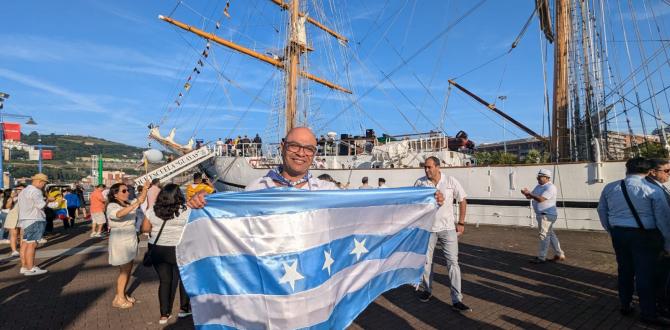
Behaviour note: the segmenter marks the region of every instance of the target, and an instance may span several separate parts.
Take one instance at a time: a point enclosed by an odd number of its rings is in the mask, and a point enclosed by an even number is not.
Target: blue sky
[[[0,16],[0,90],[11,95],[2,111],[33,116],[39,125],[34,128],[42,133],[62,133],[89,135],[138,146],[147,146],[147,124],[161,122],[162,133],[178,126],[177,140],[183,142],[192,136],[210,141],[231,136],[260,133],[267,141],[276,140],[278,133],[275,106],[282,99],[275,89],[282,84],[282,73],[271,66],[214,44],[207,59],[200,57],[206,42],[157,19],[159,14],[173,17],[264,53],[279,53],[286,15],[268,0],[230,0],[230,20],[221,14],[226,1],[184,1],[177,7],[175,1],[125,1],[27,1],[6,3]],[[329,132],[361,134],[364,128],[373,128],[377,133],[402,134],[428,131],[439,127],[447,94],[449,98],[443,128],[451,135],[465,129],[477,143],[528,136],[500,119],[459,92],[447,93],[447,79],[459,76],[507,50],[533,9],[534,1],[524,0],[488,1],[434,42],[427,43],[475,5],[476,1],[441,0],[337,1],[317,1],[328,17],[323,17],[311,7],[310,14],[352,39],[348,47],[343,47],[320,31],[308,26],[307,34],[315,50],[307,57],[310,72],[354,90],[354,95],[348,97],[313,83],[301,84],[301,90],[309,95],[309,121],[319,135]],[[547,131],[543,118],[543,86],[540,35],[536,17],[517,48],[510,54],[478,70],[459,78],[458,82],[489,101],[505,94],[506,102],[498,106],[539,133]],[[659,19],[666,17],[669,8],[661,1],[649,1]],[[187,94],[183,87],[189,75],[193,78]],[[185,94],[177,108],[174,103],[180,92]],[[222,24],[220,29],[213,28],[217,19]],[[202,68],[197,63],[198,59],[204,59]],[[381,78],[393,72],[387,81]],[[196,66],[202,74],[191,71]],[[330,14],[335,7],[337,15]]]

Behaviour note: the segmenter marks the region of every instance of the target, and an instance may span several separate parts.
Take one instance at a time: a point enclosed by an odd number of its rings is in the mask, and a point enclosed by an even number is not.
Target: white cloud
[[[77,66],[88,65],[114,71],[135,72],[170,78],[175,78],[177,74],[177,58],[173,57],[151,56],[132,48],[99,43],[94,43],[86,41],[68,40],[32,35],[8,34],[2,36],[3,41],[0,45],[0,58],[12,58],[42,63],[49,62],[67,62]]]
[[[111,5],[115,2],[96,1],[91,3],[96,6],[102,10],[115,16],[131,22],[137,24],[139,24],[146,28],[148,21],[142,17],[135,14],[131,12],[126,11],[118,7],[113,6]]]
[[[67,89],[47,82],[42,79],[26,75],[10,70],[0,68],[0,77],[43,91],[59,96],[77,106],[77,111],[98,112],[106,112],[107,110],[102,106],[96,102],[94,97],[87,95],[71,91]]]

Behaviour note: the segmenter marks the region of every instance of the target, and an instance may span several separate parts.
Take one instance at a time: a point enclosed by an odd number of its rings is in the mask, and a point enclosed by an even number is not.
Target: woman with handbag
[[[4,219],[3,228],[9,231],[9,236],[11,252],[10,257],[20,257],[19,246],[21,238],[21,229],[18,225],[18,208],[15,207],[18,195],[23,189],[23,186],[18,186],[13,190],[9,189],[5,190],[2,201],[2,211]],[[11,191],[8,197],[7,195],[7,191]]]
[[[7,208],[6,209],[5,204],[9,198],[10,200],[13,190],[9,188],[2,191],[2,212],[0,212],[0,241],[3,244],[8,244],[10,239],[7,239],[9,232],[4,226],[7,216],[11,207]]]
[[[107,199],[108,201],[106,212],[109,222],[110,231],[108,248],[109,254],[109,263],[114,266],[119,266],[119,273],[116,285],[116,293],[115,298],[112,303],[113,307],[124,309],[131,308],[136,300],[126,294],[126,289],[132,268],[133,261],[137,255],[138,243],[135,228],[135,224],[136,210],[146,197],[146,193],[141,194],[136,200],[130,201],[128,197],[129,193],[127,186],[121,183],[116,183],[110,188]]]
[[[186,200],[177,184],[167,184],[158,194],[155,204],[147,210],[142,226],[142,233],[151,233],[147,254],[144,262],[150,261],[159,276],[160,281],[158,294],[161,314],[158,324],[166,324],[171,316],[172,308],[178,285],[180,292],[180,309],[178,317],[182,318],[191,315],[190,300],[180,280],[176,259],[176,246],[179,242],[183,231],[190,214],[190,209],[186,207]]]

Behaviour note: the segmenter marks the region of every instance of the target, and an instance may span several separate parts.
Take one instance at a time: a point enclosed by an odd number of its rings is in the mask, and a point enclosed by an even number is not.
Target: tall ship
[[[437,47],[463,20],[474,20],[487,1],[462,2],[463,8],[412,52],[403,52],[387,39],[397,19],[414,19],[414,9],[405,3],[397,12],[381,14],[374,19],[376,27],[354,40],[374,39],[373,45],[387,44],[400,63],[389,70],[378,69],[382,77],[372,81],[364,72],[350,72],[352,62],[364,63],[352,41],[338,29],[352,30],[346,19],[356,14],[337,11],[343,6],[333,1],[258,0],[242,3],[227,2],[215,11],[221,17],[209,18],[180,0],[170,15],[158,17],[175,29],[198,55],[197,64],[180,86],[163,119],[150,125],[149,137],[171,151],[184,155],[199,148],[208,148],[215,156],[197,165],[214,181],[217,191],[240,190],[281,162],[279,143],[285,132],[296,126],[310,126],[318,136],[318,149],[312,169],[312,175],[328,174],[349,189],[357,189],[365,176],[373,186],[383,177],[389,187],[410,186],[424,174],[422,164],[427,157],[436,156],[442,161],[443,173],[455,177],[468,193],[468,223],[531,226],[535,223],[530,202],[521,193],[521,189],[536,186],[536,173],[544,167],[552,170],[559,191],[557,228],[602,230],[596,210],[600,194],[605,184],[624,177],[626,159],[636,155],[664,157],[669,149],[667,140],[668,124],[662,119],[670,106],[664,75],[670,68],[668,40],[662,36],[666,26],[662,16],[657,16],[658,8],[670,9],[666,1],[536,0],[525,21],[519,21],[518,35],[502,52],[481,63],[460,63],[471,70],[450,79],[432,76],[426,80],[414,75],[413,88],[425,89],[424,103],[432,101],[438,110],[428,114],[406,94],[394,79],[394,74],[435,48],[448,51],[450,47]],[[506,97],[497,92],[492,100],[481,97],[463,82],[468,74],[512,57],[527,31],[535,27],[539,30],[544,103],[535,111],[547,121],[547,132],[538,133],[500,108]],[[196,131],[187,143],[177,143],[175,131],[180,131],[180,123],[165,118],[185,109],[199,74],[209,66],[215,71],[218,83],[241,89],[251,101],[243,115],[259,108],[268,116],[268,129],[260,136],[237,136],[240,120],[220,129],[230,135],[214,141],[197,141]],[[452,137],[446,133],[445,122],[454,96],[467,100],[492,121],[492,125],[523,132],[522,140],[534,148],[525,155],[525,164],[491,164],[485,144],[478,145],[467,136],[468,127],[490,124],[478,122],[459,122]],[[380,88],[387,97],[404,99],[413,106],[407,111],[392,101],[389,108],[398,112],[411,128],[407,134],[387,134],[380,123],[362,107],[362,99]],[[269,25],[279,41],[259,41],[260,47],[242,31],[224,28],[231,16],[241,15],[236,6],[256,6],[263,4],[261,12],[243,16],[245,20]],[[222,65],[229,58],[239,56],[257,62],[259,69],[273,70],[271,78],[257,85],[258,89],[272,88],[272,101],[260,101],[258,94],[242,86],[245,78],[254,79],[254,73],[244,74]],[[343,120],[346,113],[353,113],[362,122],[355,131],[341,132],[329,127]],[[326,114],[317,111],[330,101],[345,104],[333,112]],[[177,17],[184,11],[201,18],[197,23],[186,23]],[[430,86],[439,80],[447,88],[443,95],[436,95]],[[216,95],[230,99],[230,89],[224,87],[223,92],[213,89],[207,102]],[[216,122],[217,113],[207,113],[198,120]],[[433,123],[425,131],[415,125],[418,121]],[[276,11],[281,18],[268,18],[267,10]],[[344,64],[333,61],[333,54],[342,55]],[[320,52],[329,54],[321,61],[313,54]],[[313,73],[320,63],[329,70]],[[507,72],[507,80],[524,78]],[[217,62],[211,60],[217,50],[221,51]],[[229,100],[228,111],[236,106]],[[231,78],[231,69],[235,72],[237,79]],[[498,91],[504,82],[501,76]]]

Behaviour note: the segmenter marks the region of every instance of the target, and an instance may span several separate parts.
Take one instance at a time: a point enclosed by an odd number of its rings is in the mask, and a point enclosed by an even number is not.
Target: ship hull
[[[500,166],[443,167],[443,173],[454,177],[461,183],[468,195],[468,211],[466,219],[468,223],[521,226],[536,226],[533,212],[529,201],[522,196],[521,191],[524,187],[531,189],[536,185],[536,175],[540,168],[549,168],[554,174],[553,182],[557,185],[559,214],[555,228],[562,229],[589,230],[603,230],[598,218],[596,209],[599,197],[606,183],[624,178],[625,162],[605,162],[603,163],[582,163]],[[411,186],[425,172],[420,168],[355,168],[353,169],[313,169],[312,174],[317,176],[324,173],[331,175],[335,180],[344,183],[350,182],[350,189],[357,189],[363,177],[368,177],[371,185],[375,186],[379,177],[383,177],[389,187]],[[246,157],[217,157],[212,165],[215,171],[218,190],[241,190],[252,181],[266,174],[268,168],[253,168]]]

